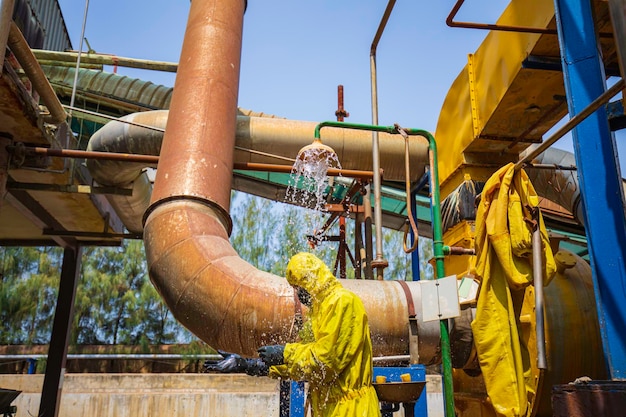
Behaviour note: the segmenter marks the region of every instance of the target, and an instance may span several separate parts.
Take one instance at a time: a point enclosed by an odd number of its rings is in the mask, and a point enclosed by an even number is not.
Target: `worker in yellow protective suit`
[[[550,246],[549,238],[540,213],[536,225],[531,212],[538,208],[539,199],[524,170],[516,170],[512,162],[498,170],[485,184],[477,211],[475,244],[477,257],[476,272],[481,279],[481,288],[478,298],[476,315],[472,325],[475,346],[488,394],[497,416],[516,417],[531,415],[530,402],[535,395],[533,387],[528,348],[519,328],[519,312],[520,304],[526,295],[526,287],[534,284],[532,257],[532,237],[533,227],[538,227],[541,235],[544,285],[548,284],[556,272],[556,266]]]
[[[345,289],[324,263],[313,254],[299,253],[291,258],[287,267],[286,276],[289,283],[294,287],[301,302],[309,307],[307,329],[310,322],[311,337],[302,338],[302,342],[279,345],[264,346],[258,349],[260,359],[244,358],[234,353],[220,352],[225,359],[216,363],[207,360],[204,367],[206,371],[230,372],[245,372],[250,375],[306,381],[309,385],[309,399],[313,417],[380,417],[380,406],[372,381],[373,376],[372,347],[367,315],[361,300],[349,290]]]
[[[372,381],[372,347],[367,315],[360,299],[350,291],[345,289],[324,263],[312,254],[300,253],[291,258],[287,267],[286,276],[289,283],[297,289],[300,298],[306,302],[307,292],[310,297],[310,308],[309,317],[314,338],[313,342],[291,343],[284,346],[266,346],[259,349],[260,358],[271,366],[269,372],[270,377],[279,377],[308,382],[313,417],[369,417],[380,416],[379,403]]]

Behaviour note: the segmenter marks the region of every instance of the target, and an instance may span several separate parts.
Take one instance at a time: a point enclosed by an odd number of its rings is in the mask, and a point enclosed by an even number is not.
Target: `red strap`
[[[410,290],[408,286],[405,281],[397,281],[401,286],[404,292],[405,296],[407,300],[408,309],[409,317],[416,317],[415,310],[412,295]]]

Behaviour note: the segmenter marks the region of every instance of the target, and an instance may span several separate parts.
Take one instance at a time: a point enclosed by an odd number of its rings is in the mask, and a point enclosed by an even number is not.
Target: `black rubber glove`
[[[204,369],[206,373],[211,371],[225,373],[239,373],[246,372],[248,365],[247,360],[243,358],[239,355],[234,353],[223,352],[218,350],[218,353],[224,357],[224,359],[220,361],[206,361],[204,364]]]
[[[214,361],[208,360],[203,364],[204,372],[238,373],[246,372],[245,373],[252,376],[267,376],[269,372],[269,366],[260,359],[251,359],[243,358],[239,355],[222,351],[217,352],[225,358],[220,361]]]
[[[270,345],[268,346],[263,346],[258,349],[259,356],[263,362],[269,366],[280,365],[284,363],[284,353],[285,345]]]
[[[269,366],[264,362],[260,359],[246,359],[247,365],[246,374],[253,376],[267,376],[269,373]]]

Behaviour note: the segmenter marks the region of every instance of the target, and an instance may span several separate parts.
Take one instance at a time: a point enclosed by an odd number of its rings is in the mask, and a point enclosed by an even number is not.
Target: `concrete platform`
[[[139,416],[162,417],[214,417],[279,416],[279,383],[275,380],[238,374],[232,375],[210,374],[65,374],[59,417],[89,416],[94,417],[135,417]],[[38,414],[40,398],[44,375],[4,374],[0,376],[0,387],[22,391],[12,404],[18,407],[16,417],[30,417]],[[428,417],[443,417],[441,380],[439,376],[427,375]],[[402,417],[401,411],[397,416]]]

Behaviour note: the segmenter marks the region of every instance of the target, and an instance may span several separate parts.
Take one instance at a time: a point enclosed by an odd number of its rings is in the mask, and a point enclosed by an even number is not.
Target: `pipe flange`
[[[228,212],[217,203],[208,199],[192,196],[183,195],[179,196],[172,196],[161,199],[150,205],[143,215],[142,224],[144,227],[149,216],[155,209],[163,204],[175,201],[189,200],[197,202],[209,207],[213,210],[226,230],[229,238],[231,234],[233,225],[232,220]]]
[[[389,262],[385,259],[375,259],[377,260],[372,260],[371,263],[372,268],[386,268],[389,266]]]

